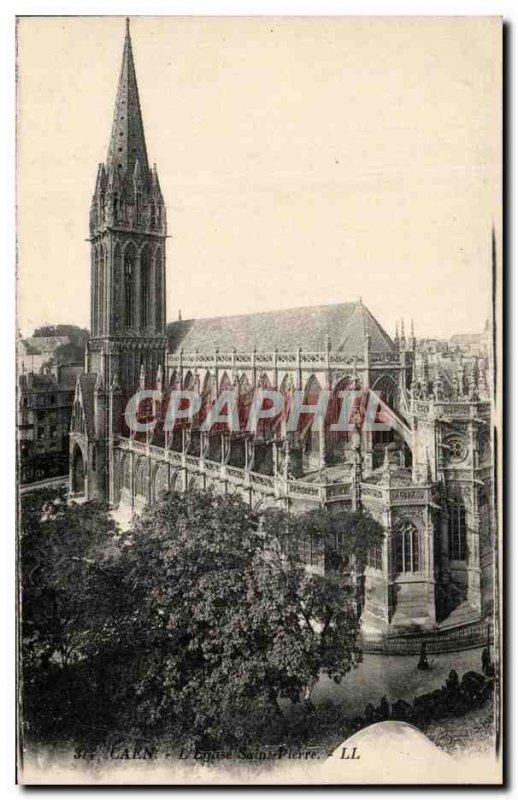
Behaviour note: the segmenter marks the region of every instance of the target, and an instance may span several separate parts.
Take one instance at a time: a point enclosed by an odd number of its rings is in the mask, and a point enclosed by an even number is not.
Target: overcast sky
[[[500,103],[501,81],[500,22],[495,18],[171,18],[133,17],[131,31],[150,163],[156,162],[167,208],[170,238],[167,247],[167,316],[175,320],[180,307],[184,319],[362,299],[392,335],[398,317],[414,318],[417,336],[442,336],[481,329],[490,311],[490,239],[492,222],[500,229]],[[19,24],[18,167],[18,236],[19,326],[26,335],[43,322],[89,325],[89,207],[98,163],[106,159],[124,35],[123,18],[23,18]]]

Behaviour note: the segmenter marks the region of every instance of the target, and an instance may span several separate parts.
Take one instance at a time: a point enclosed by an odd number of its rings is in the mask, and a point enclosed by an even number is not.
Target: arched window
[[[140,282],[141,296],[141,324],[143,328],[147,328],[150,324],[151,310],[151,271],[150,256],[148,247],[144,247],[141,253],[140,264],[140,274],[141,278]]]
[[[304,442],[304,450],[308,453],[318,453],[320,449],[320,431],[313,429],[313,425],[318,421],[316,415],[301,415],[299,424],[301,437]],[[317,405],[322,388],[317,378],[313,374],[307,382],[304,394],[304,404],[311,405]]]
[[[92,263],[91,278],[91,296],[92,300],[91,305],[91,322],[92,334],[94,337],[97,333],[98,298],[97,296],[98,290],[98,251],[96,247],[92,247],[91,256]]]
[[[121,249],[118,243],[114,246],[113,257],[114,290],[118,293],[123,285],[122,264]],[[119,332],[121,328],[121,302],[120,295],[114,297],[114,303],[113,307],[114,311],[114,319],[113,326],[115,331]]]
[[[155,255],[155,269],[154,271],[155,277],[156,313],[156,330],[160,331],[164,323],[163,320],[163,309],[164,307],[162,294],[163,290],[162,269],[162,252],[160,248],[157,248]]]
[[[131,490],[131,461],[129,457],[130,456],[126,456],[123,466],[123,487],[128,490]]]
[[[134,293],[135,251],[134,246],[130,244],[126,249],[124,256],[124,324],[126,328],[130,328],[134,326]]]
[[[448,504],[448,528],[449,560],[466,561],[466,510],[464,504],[459,500],[450,500]]]
[[[489,546],[491,543],[491,512],[488,489],[484,486],[479,488],[478,497],[478,506],[480,526],[480,542],[481,546]]]
[[[104,333],[105,313],[105,272],[105,254],[103,246],[101,245],[98,252],[98,290],[97,307],[98,311],[97,326],[97,331],[98,335],[102,335]]]
[[[384,375],[375,382],[372,388],[373,392],[387,405],[392,408],[396,408],[398,388],[396,384],[392,378],[386,375]]]
[[[413,523],[407,520],[399,524],[396,529],[396,533],[394,541],[394,558],[396,574],[419,572],[421,563],[419,543],[419,535],[417,529]]]
[[[383,561],[382,544],[378,542],[373,545],[368,549],[367,554],[367,565],[370,567],[381,571],[383,568]]]

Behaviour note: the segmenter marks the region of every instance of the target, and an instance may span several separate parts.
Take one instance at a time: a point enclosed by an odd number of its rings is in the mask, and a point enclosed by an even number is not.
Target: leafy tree
[[[89,336],[89,331],[78,326],[66,324],[60,324],[56,325],[48,325],[42,326],[34,330],[33,337],[37,338],[46,337],[67,336],[68,342],[62,344],[57,347],[52,358],[47,363],[51,367],[56,363],[59,365],[81,363],[84,357],[84,353],[86,342]]]
[[[125,653],[117,684],[124,689],[118,705],[134,712],[140,724],[172,726],[205,747],[240,742],[249,735],[257,736],[262,724],[271,731],[272,721],[282,719],[285,706],[307,697],[322,670],[338,682],[361,658],[355,645],[359,624],[354,601],[354,590],[346,574],[324,575],[308,571],[289,541],[300,526],[317,527],[318,513],[296,521],[281,513],[260,521],[240,499],[190,492],[184,495],[171,494],[142,518],[127,539],[119,564],[129,603],[119,627],[118,653]]]
[[[21,496],[20,543],[24,656],[45,666],[57,658],[64,667],[81,657],[90,631],[95,628],[103,611],[103,594],[99,590],[99,566],[112,547],[117,528],[102,505],[95,503],[67,504],[65,489],[42,489]]]
[[[297,518],[278,512],[259,518],[238,498],[193,492],[167,495],[122,534],[98,504],[68,505],[64,492],[43,490],[21,497],[21,569],[23,593],[24,695],[33,730],[98,742],[103,730],[124,730],[126,737],[174,734],[182,743],[204,747],[237,746],[289,737],[295,729],[302,737],[313,712],[307,700],[322,671],[338,682],[360,660],[356,639],[359,625],[350,563],[353,556],[355,570],[361,569],[367,546],[379,533],[375,522],[365,515],[312,512]],[[318,557],[308,569],[300,542],[310,536]],[[327,551],[340,544],[331,573],[322,573]]]
[[[21,680],[24,730],[27,734],[36,735],[58,734],[67,737],[76,726],[82,727],[90,720],[96,722],[101,714],[96,703],[96,684],[90,668],[89,654],[105,636],[113,615],[110,570],[103,570],[103,565],[111,565],[117,531],[105,508],[96,503],[68,504],[65,489],[43,489],[21,495],[19,514],[19,575],[21,606]]]

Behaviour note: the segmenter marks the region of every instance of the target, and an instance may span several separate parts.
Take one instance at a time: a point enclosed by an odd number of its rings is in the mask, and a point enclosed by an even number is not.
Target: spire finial
[[[148,170],[148,160],[135,69],[129,25],[130,20],[126,17],[125,34],[121,67],[116,97],[110,142],[107,159],[107,163],[119,167],[131,175],[136,159],[140,160],[140,165],[146,175]]]

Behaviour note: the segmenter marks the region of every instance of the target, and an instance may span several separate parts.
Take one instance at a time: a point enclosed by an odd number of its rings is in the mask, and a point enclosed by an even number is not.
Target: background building
[[[80,357],[81,348],[72,341],[69,335],[35,336],[24,339],[20,337],[17,342],[17,373],[18,377],[17,396],[18,468],[20,484],[25,484],[66,475],[69,467],[69,443],[68,438],[75,383],[84,366]]]

